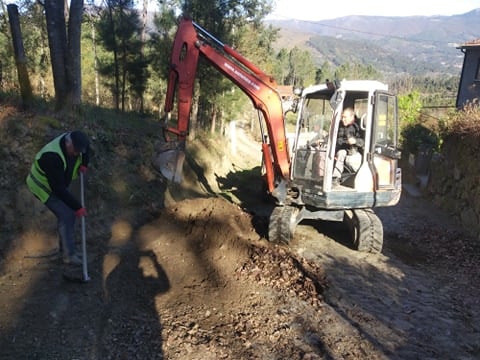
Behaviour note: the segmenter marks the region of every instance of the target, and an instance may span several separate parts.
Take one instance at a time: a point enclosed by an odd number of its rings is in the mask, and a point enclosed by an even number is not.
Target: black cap
[[[70,136],[74,147],[76,152],[83,153],[85,153],[89,144],[89,140],[86,134],[82,132],[77,130],[70,133]]]

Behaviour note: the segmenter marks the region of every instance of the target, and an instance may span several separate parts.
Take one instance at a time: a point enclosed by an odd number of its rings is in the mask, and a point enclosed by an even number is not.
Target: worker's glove
[[[86,174],[88,169],[87,166],[83,165],[82,164],[79,168],[79,172],[85,175]]]
[[[78,217],[83,217],[87,215],[87,213],[86,208],[83,207],[79,209],[75,212],[75,216]]]

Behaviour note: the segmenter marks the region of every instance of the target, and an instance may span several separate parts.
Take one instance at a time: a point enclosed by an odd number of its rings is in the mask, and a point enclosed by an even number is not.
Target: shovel
[[[65,270],[63,274],[64,279],[71,282],[76,282],[85,283],[91,280],[88,274],[87,260],[86,241],[86,229],[85,218],[83,215],[81,218],[82,242],[82,277],[80,278],[76,272],[77,271],[73,271]],[[82,172],[80,172],[81,203],[82,207],[85,207],[84,192],[84,176]]]
[[[86,242],[86,229],[85,216],[81,217],[82,240],[82,261],[83,281],[87,283],[90,279],[90,278],[88,274],[87,259]],[[81,197],[81,203],[82,207],[85,207],[84,190],[84,175],[81,171],[80,173]]]

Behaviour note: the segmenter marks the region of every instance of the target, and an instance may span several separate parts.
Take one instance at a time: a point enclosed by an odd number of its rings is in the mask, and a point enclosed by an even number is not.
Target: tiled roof
[[[472,40],[464,43],[458,46],[457,48],[459,48],[474,47],[480,46],[480,38],[478,39]]]

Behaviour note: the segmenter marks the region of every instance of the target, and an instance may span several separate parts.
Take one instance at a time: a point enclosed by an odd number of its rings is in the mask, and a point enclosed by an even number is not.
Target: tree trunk
[[[71,91],[71,105],[75,108],[81,104],[82,83],[81,74],[81,26],[84,1],[82,0],[71,0],[69,21],[68,28],[68,54],[67,63],[68,85]]]
[[[199,93],[198,89],[194,87],[194,89],[192,101],[192,107],[191,112],[189,129],[188,130],[189,134],[188,139],[193,141],[196,137],[196,131],[198,127],[198,119]]]
[[[68,95],[69,91],[68,87],[66,63],[67,54],[66,47],[67,42],[64,12],[64,0],[45,0],[45,11],[47,28],[52,69],[55,90],[56,108],[58,110],[63,109],[67,103]]]
[[[67,39],[66,14],[66,8],[64,0],[45,0],[45,11],[50,53],[55,91],[56,109],[59,110],[70,109],[79,105],[81,101],[81,83],[80,50],[81,24],[83,9],[83,0],[72,0],[71,5],[71,9],[69,17],[68,37]]]
[[[33,99],[32,89],[28,74],[26,62],[27,63],[25,54],[22,36],[20,25],[17,5],[9,4],[7,7],[11,31],[17,69],[21,95],[24,106],[29,106]]]
[[[226,131],[225,118],[225,113],[223,109],[221,110],[220,121],[220,133],[223,135],[225,135]]]
[[[212,105],[211,120],[211,122],[210,133],[213,134],[215,133],[216,125],[217,114],[217,110],[215,106]]]
[[[94,65],[95,85],[95,95],[96,105],[99,106],[100,104],[100,96],[99,79],[98,62],[96,44],[96,40],[95,25],[96,24],[92,23],[92,40],[93,44],[94,60]]]
[[[127,80],[126,82],[127,72],[126,66],[127,60],[127,54],[125,50],[125,45],[123,45],[122,48],[122,65],[123,63],[122,69],[121,90],[121,111],[124,112],[125,110],[126,92]]]
[[[141,40],[141,56],[143,60],[145,56],[145,48],[147,27],[148,15],[148,6],[149,0],[144,0],[143,2],[142,19]],[[140,95],[140,112],[143,113],[144,111],[144,93],[143,91]]]
[[[110,21],[111,31],[113,35],[115,43],[113,47],[114,65],[115,86],[114,90],[115,102],[115,107],[118,111],[120,107],[120,76],[118,58],[118,48],[116,42],[115,31],[115,27],[113,15],[113,6],[110,1],[107,1],[108,12]]]

